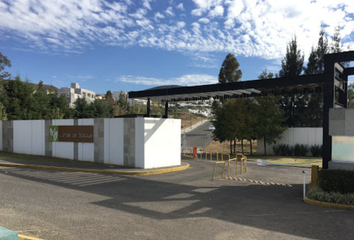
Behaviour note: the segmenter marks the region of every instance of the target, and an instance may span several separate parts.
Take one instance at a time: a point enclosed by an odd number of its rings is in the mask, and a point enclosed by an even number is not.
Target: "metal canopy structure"
[[[330,54],[324,56],[324,74],[306,75],[289,78],[279,78],[236,82],[232,83],[203,85],[186,87],[178,87],[159,89],[153,89],[142,91],[133,91],[128,93],[130,99],[144,99],[148,100],[147,107],[147,113],[145,116],[150,117],[150,101],[158,101],[165,102],[165,117],[168,117],[168,102],[195,100],[203,100],[211,98],[233,98],[252,97],[272,95],[287,95],[323,92],[323,168],[328,168],[328,163],[331,159],[332,151],[332,138],[329,134],[329,109],[335,107],[346,108],[348,104],[347,96],[348,78],[349,75],[354,75],[354,67],[344,67],[342,63],[347,62],[354,61],[354,51]]]
[[[281,95],[303,93],[307,93],[322,92],[323,90],[324,74],[319,74],[317,75],[307,75],[291,78],[279,78],[258,80],[244,81],[221,84],[214,84],[185,87],[178,87],[159,89],[155,89],[140,91],[135,91],[129,92],[129,98],[138,99],[144,99],[154,101],[167,102],[171,102],[195,100],[204,100],[212,98],[229,98],[248,97],[265,96],[269,94],[276,95]]]

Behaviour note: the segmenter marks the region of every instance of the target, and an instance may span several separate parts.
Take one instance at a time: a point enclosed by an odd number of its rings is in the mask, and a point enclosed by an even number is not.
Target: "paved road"
[[[32,169],[0,168],[0,226],[27,234],[50,240],[71,240],[82,239],[86,240],[119,239],[213,239],[221,240],[236,239],[353,239],[354,231],[354,212],[309,205],[302,202],[302,169],[270,166],[264,167],[249,165],[248,171],[242,177],[258,180],[278,182],[292,185],[294,187],[266,186],[245,182],[221,179],[219,166],[215,181],[210,181],[213,163],[200,160],[184,160],[192,165],[190,169],[180,172],[136,177],[90,173],[66,172]],[[310,172],[305,169],[309,182]]]
[[[203,124],[195,129],[185,134],[187,136],[185,138],[187,143],[186,147],[191,147],[196,146],[199,148],[201,148],[207,146],[211,141],[211,132],[209,129],[210,124],[211,126],[211,122],[208,121]],[[183,145],[183,136],[184,134],[182,134],[181,137],[182,141],[181,142]]]

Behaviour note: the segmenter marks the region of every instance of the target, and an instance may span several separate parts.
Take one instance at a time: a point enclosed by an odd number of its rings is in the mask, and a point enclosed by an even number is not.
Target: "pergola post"
[[[165,104],[165,116],[164,114],[163,118],[168,118],[168,101],[166,101]]]
[[[147,103],[147,112],[146,117],[150,117],[151,116],[150,113],[150,98],[148,98]]]
[[[334,63],[327,54],[325,55],[324,62],[325,66],[324,71],[325,72],[323,100],[323,135],[322,158],[322,168],[327,170],[329,161],[331,161],[332,149],[332,138],[329,134],[329,109],[334,107],[334,93],[335,89],[334,86],[335,72],[334,67]]]

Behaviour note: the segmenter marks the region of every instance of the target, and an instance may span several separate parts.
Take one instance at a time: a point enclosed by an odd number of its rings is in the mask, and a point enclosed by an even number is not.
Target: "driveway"
[[[92,173],[55,171],[34,169],[0,168],[0,226],[25,234],[47,239],[100,239],[249,239],[353,239],[354,212],[315,206],[302,202],[302,171],[306,172],[308,184],[310,175],[309,169],[268,166],[264,167],[249,164],[248,172],[240,175],[244,178],[292,185],[292,187],[276,186],[267,186],[246,182],[220,179],[221,166],[218,166],[215,181],[210,181],[214,163],[198,160],[182,160],[191,164],[190,168],[184,171],[145,176],[129,176]]]

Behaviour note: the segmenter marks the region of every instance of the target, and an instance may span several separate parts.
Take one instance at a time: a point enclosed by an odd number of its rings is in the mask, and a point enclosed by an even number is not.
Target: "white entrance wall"
[[[288,128],[288,129],[284,131],[281,135],[279,140],[277,140],[276,144],[270,145],[266,144],[266,149],[267,155],[273,155],[274,153],[272,146],[274,145],[285,144],[292,146],[296,144],[302,144],[310,146],[313,145],[322,145],[323,140],[322,138],[323,134],[322,132],[322,128]],[[264,143],[263,139],[258,139],[257,142],[257,155],[263,155],[264,153]]]
[[[180,135],[181,121],[177,119],[151,118],[112,118],[108,119],[82,119],[28,120],[6,121],[6,124],[0,121],[0,150],[7,149],[11,152],[35,155],[44,155],[75,160],[96,162],[140,168],[154,168],[181,165],[181,159],[180,151],[181,147],[181,140]],[[94,126],[94,143],[54,142],[49,142],[49,125],[59,126],[88,125]],[[3,137],[4,130],[6,133]]]

